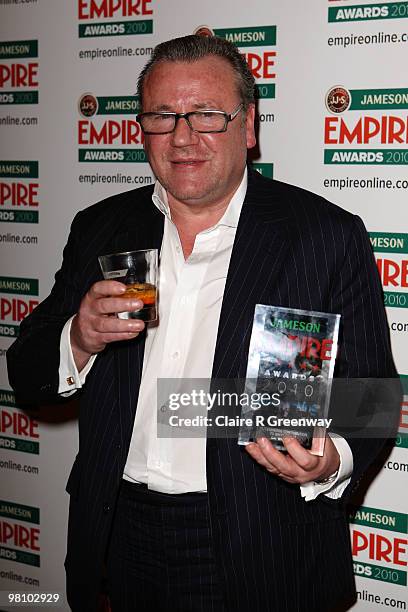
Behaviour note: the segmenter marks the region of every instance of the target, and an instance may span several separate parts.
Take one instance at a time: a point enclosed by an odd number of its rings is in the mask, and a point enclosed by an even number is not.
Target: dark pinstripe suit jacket
[[[395,376],[379,280],[366,232],[360,219],[306,191],[261,177],[258,173],[250,172],[247,192],[236,234],[221,312],[213,368],[213,377],[224,378],[245,377],[249,341],[255,303],[263,303],[342,314],[342,321],[337,376],[348,377],[386,377]],[[352,481],[339,503],[324,498],[305,503],[297,487],[275,478],[253,461],[232,439],[207,441],[207,476],[215,554],[230,611],[271,610],[282,612],[332,610],[335,602],[354,595],[354,583],[347,525],[342,504],[383,445],[381,440],[350,440],[355,463]],[[111,344],[98,357],[82,391],[79,424],[80,447],[67,487],[71,497],[66,567],[69,599],[74,610],[93,610],[111,521],[130,441],[135,414],[143,360],[144,336],[133,341]],[[148,187],[114,196],[79,213],[74,220],[61,267],[50,295],[21,325],[21,334],[8,353],[9,373],[12,388],[27,398],[54,399],[58,387],[59,339],[65,320],[78,310],[81,299],[92,283],[101,278],[97,262],[97,254],[161,246],[164,218],[151,203],[152,187]]]

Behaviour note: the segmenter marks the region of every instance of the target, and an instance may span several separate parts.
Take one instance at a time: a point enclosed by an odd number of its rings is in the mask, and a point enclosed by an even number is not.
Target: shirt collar
[[[236,191],[230,201],[222,217],[214,227],[222,225],[229,227],[235,228],[237,227],[241,211],[247,190],[248,176],[247,168],[246,167],[241,181]],[[166,191],[157,179],[156,179],[152,200],[157,209],[171,221],[171,214]]]

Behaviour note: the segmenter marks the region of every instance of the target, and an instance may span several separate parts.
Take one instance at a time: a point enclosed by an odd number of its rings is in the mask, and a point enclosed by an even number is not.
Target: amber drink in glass
[[[142,310],[118,312],[117,316],[122,319],[131,319],[135,318],[147,321],[155,321],[157,318],[157,299],[158,253],[157,249],[147,249],[145,250],[125,252],[99,256],[99,261],[105,280],[116,280],[127,285],[126,292],[119,297],[130,299],[128,297],[140,299],[143,303]]]

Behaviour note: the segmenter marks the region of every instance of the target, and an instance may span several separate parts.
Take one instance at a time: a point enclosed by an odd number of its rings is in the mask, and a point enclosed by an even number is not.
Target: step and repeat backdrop
[[[259,121],[259,153],[253,164],[263,174],[304,187],[361,216],[368,228],[382,281],[395,359],[404,385],[407,390],[408,288],[408,85],[406,68],[408,47],[408,2],[354,2],[350,0],[285,1],[207,0],[0,0],[0,479],[0,591],[64,591],[64,561],[68,498],[64,487],[77,447],[75,409],[55,407],[47,411],[24,411],[17,406],[7,378],[5,352],[18,333],[20,321],[46,297],[52,285],[73,216],[79,210],[111,194],[152,183],[154,179],[145,158],[142,132],[134,119],[139,107],[135,93],[138,74],[158,41],[203,30],[233,41],[245,56],[257,82]],[[403,402],[397,442],[361,504],[350,512],[350,530],[358,594],[355,610],[407,609],[407,546],[408,402]]]

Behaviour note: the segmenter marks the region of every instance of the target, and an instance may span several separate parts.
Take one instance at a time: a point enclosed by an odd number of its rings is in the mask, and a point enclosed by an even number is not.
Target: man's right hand
[[[82,300],[78,312],[72,321],[70,338],[73,355],[78,371],[82,370],[91,356],[103,350],[108,343],[123,340],[128,340],[136,337],[146,326],[142,320],[134,319],[123,320],[116,317],[116,313],[139,310],[143,307],[143,301],[132,298],[119,297],[126,291],[126,286],[120,282],[103,280],[93,284]]]

